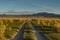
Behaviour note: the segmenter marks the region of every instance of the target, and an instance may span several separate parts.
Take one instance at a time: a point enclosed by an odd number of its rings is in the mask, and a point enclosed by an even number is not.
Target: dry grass
[[[22,25],[23,21],[19,22],[21,21],[15,21],[17,20],[13,21],[15,20],[10,21],[9,19],[0,19],[0,40],[7,40],[12,38],[17,34],[19,30],[21,25]]]
[[[38,17],[26,17],[28,18],[24,17],[17,17],[19,18],[15,17],[0,17],[0,40],[8,40],[5,36],[4,38],[4,33],[6,29],[7,28],[5,27],[9,28],[9,26],[7,27],[7,24],[9,24],[8,22],[6,25],[1,21],[4,20],[10,20],[11,23],[13,23],[13,20],[18,20],[23,21],[21,20],[28,21],[26,20],[31,21],[32,19],[36,19],[37,20],[37,24],[35,25],[41,25],[39,24],[40,20],[43,20],[43,22],[47,20],[49,20],[49,22],[53,20],[56,21],[55,27],[56,26],[57,27],[59,32],[60,32],[60,18],[50,18]],[[47,34],[48,38],[49,37],[53,36],[51,37],[56,38],[60,40],[59,37],[60,37],[60,33],[55,33],[57,34],[54,33],[50,33],[52,34]],[[11,31],[11,32],[13,34],[8,34],[13,37],[17,34],[17,32],[13,32],[13,31],[10,30],[10,31],[8,29],[8,33],[9,32]],[[33,35],[35,34],[30,34]],[[25,32],[25,34],[26,34],[26,33]],[[34,37],[35,39],[35,36]]]

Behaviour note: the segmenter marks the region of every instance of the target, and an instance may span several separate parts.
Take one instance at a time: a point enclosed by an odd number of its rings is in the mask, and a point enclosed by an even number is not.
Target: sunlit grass
[[[0,40],[6,40],[11,39],[17,34],[21,27],[20,27],[24,21],[21,21],[21,23],[18,19],[17,21],[13,20],[12,22],[9,20],[1,20],[0,23]]]
[[[60,40],[60,20],[56,20],[56,18],[55,19],[53,18],[53,21],[52,18],[36,18],[37,19],[32,21],[34,23],[34,26],[37,26],[37,29],[43,31],[46,36],[47,37],[51,40]],[[21,27],[20,27],[22,25],[23,21],[20,21],[20,18],[0,18],[1,20],[0,20],[0,40],[7,40],[13,38],[16,35]],[[25,40],[31,39],[30,40],[36,40],[36,37],[35,34],[34,34],[33,29],[30,27],[29,23],[27,23],[27,27],[25,28],[25,31],[24,31],[24,38],[26,38]],[[27,19],[29,20],[33,18],[21,18],[21,20],[23,19],[23,20],[26,20]],[[49,30],[52,31],[54,28],[55,32],[54,31],[53,32],[49,32]],[[40,20],[38,24],[38,20]],[[50,27],[49,29],[46,28]],[[18,21],[17,19],[19,19]],[[56,29],[54,27],[56,27]],[[13,20],[13,19],[15,19]],[[16,22],[17,21],[17,22]],[[42,23],[43,22],[43,23]],[[51,27],[50,26],[51,26]],[[28,39],[27,39],[28,38]]]
[[[60,40],[60,33],[48,33],[50,34],[45,34],[47,37],[48,38],[51,40]]]
[[[33,31],[32,27],[29,25],[29,21],[27,26],[27,24],[26,24],[23,36],[23,40],[37,40],[37,38],[34,32]]]
[[[50,40],[60,40],[60,24],[59,20],[57,21],[53,20],[49,21],[51,20],[46,21],[48,20],[41,20],[39,24],[38,25],[37,20],[33,21],[32,22],[35,27],[36,25],[36,27],[39,32],[39,29],[41,33],[42,31],[46,37]]]

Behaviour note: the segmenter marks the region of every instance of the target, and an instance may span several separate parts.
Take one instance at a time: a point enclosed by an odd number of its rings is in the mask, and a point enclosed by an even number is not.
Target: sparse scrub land
[[[18,32],[21,27],[20,26],[22,25],[23,21],[16,20],[12,20],[12,22],[9,20],[0,20],[0,40],[5,40],[12,39]]]
[[[59,20],[57,19],[58,20],[54,19],[49,18],[51,19],[47,18],[38,18],[40,19],[36,18],[37,19],[29,18],[21,18],[21,22],[19,18],[15,18],[17,19],[13,18],[12,19],[10,18],[5,19],[7,18],[3,19],[5,18],[1,18],[0,21],[0,40],[6,40],[14,38],[15,36],[19,31],[20,28],[21,30],[21,25],[25,22],[26,22],[25,31],[24,29],[23,39],[26,40],[37,40],[36,36],[33,30],[29,24],[30,21],[36,28],[39,32],[43,32],[45,36],[51,40],[60,40],[60,18]],[[15,20],[12,20],[13,19]]]
[[[25,27],[25,28],[23,36],[23,40],[37,40],[37,38],[34,32],[33,31],[32,27],[28,24],[30,23],[28,22]]]
[[[51,40],[60,40],[60,27],[58,27],[59,22],[60,24],[59,20],[54,21],[56,20],[40,20],[38,24],[37,18],[36,20],[35,18],[33,21],[32,19],[32,24],[36,27],[39,32],[39,29],[41,33],[42,31],[48,39],[49,38]]]

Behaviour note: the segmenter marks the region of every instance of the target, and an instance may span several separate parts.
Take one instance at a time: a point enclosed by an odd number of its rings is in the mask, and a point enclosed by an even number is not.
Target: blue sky
[[[48,12],[51,12],[58,13],[59,15],[60,11],[60,0],[0,0],[0,12],[4,12],[13,10],[14,11],[28,11],[41,12],[46,12],[44,11]]]

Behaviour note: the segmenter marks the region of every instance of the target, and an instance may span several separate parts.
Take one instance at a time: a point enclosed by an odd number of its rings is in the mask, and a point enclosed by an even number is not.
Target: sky
[[[58,14],[60,14],[60,0],[0,0],[0,12],[6,12],[10,13],[15,12],[13,13],[18,12],[19,14],[19,12],[23,14],[25,13],[26,14],[30,13],[28,14],[30,14],[38,12],[50,12]]]

